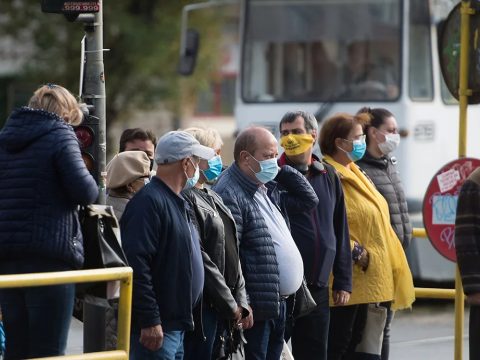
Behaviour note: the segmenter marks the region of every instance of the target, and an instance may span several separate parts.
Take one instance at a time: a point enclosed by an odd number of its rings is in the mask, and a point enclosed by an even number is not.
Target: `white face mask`
[[[398,134],[386,134],[385,137],[385,141],[381,143],[378,144],[380,151],[385,155],[386,155],[394,151],[398,146],[400,142],[400,135]]]

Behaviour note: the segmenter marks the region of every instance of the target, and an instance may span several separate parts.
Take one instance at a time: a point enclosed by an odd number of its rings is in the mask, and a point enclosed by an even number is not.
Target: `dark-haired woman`
[[[367,174],[373,182],[378,190],[387,201],[389,209],[391,223],[394,230],[404,249],[407,248],[411,240],[412,228],[410,221],[407,204],[403,188],[396,165],[397,159],[391,154],[398,146],[400,142],[396,120],[393,114],[386,109],[380,108],[361,108],[357,114],[366,114],[369,118],[364,125],[367,147],[365,155],[357,163]],[[387,305],[387,318],[383,335],[383,341],[381,359],[386,360],[389,358],[389,348],[390,326],[393,315],[393,311]]]

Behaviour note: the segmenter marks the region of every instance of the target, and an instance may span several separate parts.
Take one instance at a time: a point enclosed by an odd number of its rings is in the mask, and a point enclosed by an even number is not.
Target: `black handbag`
[[[85,259],[83,269],[90,269],[128,266],[128,262],[121,246],[120,231],[119,224],[114,214],[112,206],[94,204],[85,206],[80,209],[79,216],[83,237],[84,255]]]
[[[304,278],[300,287],[295,294],[295,298],[294,302],[293,313],[292,315],[294,320],[307,315],[314,310],[317,305],[310,292],[307,285],[305,278]]]
[[[79,210],[79,218],[83,237],[84,257],[84,264],[83,269],[96,269],[128,266],[128,262],[121,246],[120,229],[112,207],[104,205],[92,204],[94,205],[82,206]],[[99,283],[76,284],[76,295],[73,316],[83,322],[84,310],[84,299],[86,295],[102,298],[106,298],[107,294],[107,286],[105,282]]]

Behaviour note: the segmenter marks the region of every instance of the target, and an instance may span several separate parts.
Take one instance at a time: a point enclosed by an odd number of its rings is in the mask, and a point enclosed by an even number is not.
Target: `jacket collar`
[[[379,197],[381,196],[376,189],[375,185],[368,179],[356,164],[352,162],[349,168],[337,162],[330,156],[327,155],[323,158],[336,169],[341,178],[342,182],[347,182],[359,192],[360,192],[367,198],[371,200],[374,204],[378,206]]]
[[[363,162],[379,168],[386,168],[390,159],[389,157],[385,155],[380,158],[376,158],[371,155],[367,150],[361,160],[359,160],[360,163]]]
[[[181,198],[181,195],[176,194],[165,182],[156,176],[153,176],[149,184],[146,186],[150,186],[151,183],[153,187],[154,186],[160,188],[170,194],[172,199],[174,200],[180,205],[184,208],[186,207],[186,202],[182,196]]]
[[[256,192],[258,189],[259,185],[253,181],[247,176],[244,174],[236,163],[233,163],[228,169],[228,170],[231,174],[232,177],[240,184],[241,184],[242,188],[253,197]]]

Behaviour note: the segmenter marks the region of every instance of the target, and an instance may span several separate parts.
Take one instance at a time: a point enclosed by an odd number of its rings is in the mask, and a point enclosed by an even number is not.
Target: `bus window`
[[[331,101],[392,101],[398,98],[400,89],[401,47],[401,0],[346,0],[342,1],[328,0],[305,1],[287,0],[270,1],[266,0],[247,0],[241,70],[241,91],[243,100],[247,102],[308,102]]]
[[[410,8],[409,55],[409,65],[408,69],[409,73],[409,95],[412,100],[417,101],[433,101],[433,88],[431,46],[430,33],[430,18],[428,5],[428,1],[410,1],[411,10]]]

